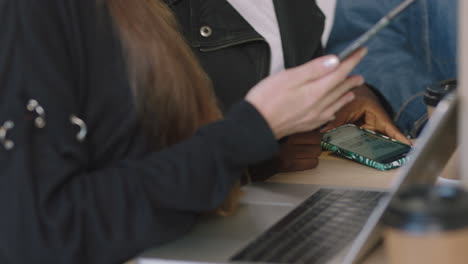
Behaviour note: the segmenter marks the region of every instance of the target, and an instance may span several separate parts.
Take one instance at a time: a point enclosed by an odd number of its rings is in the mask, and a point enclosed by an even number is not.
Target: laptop
[[[455,150],[457,143],[457,123],[459,99],[458,99],[455,91],[448,95],[439,104],[430,120],[419,138],[410,155],[411,159],[409,163],[401,168],[394,182],[389,195],[383,198],[367,220],[363,228],[351,245],[349,250],[341,262],[347,264],[356,263],[365,256],[380,237],[381,228],[379,223],[386,209],[395,195],[404,187],[413,184],[434,184]]]
[[[260,183],[247,186],[245,190],[246,194],[241,203],[239,211],[236,215],[229,217],[207,217],[188,235],[180,239],[144,253],[137,260],[137,264],[172,263],[225,263],[229,262],[268,263],[356,263],[380,238],[379,222],[393,196],[404,186],[416,183],[433,185],[455,148],[457,135],[457,98],[453,92],[440,102],[430,121],[422,133],[411,153],[411,160],[400,169],[389,192],[371,189],[350,189],[304,184]]]

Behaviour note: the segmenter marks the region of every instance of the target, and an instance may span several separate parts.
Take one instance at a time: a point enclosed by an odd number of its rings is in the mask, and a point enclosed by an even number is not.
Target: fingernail
[[[367,48],[363,48],[360,55],[362,56],[360,57],[364,57],[366,54],[367,56],[368,50]]]
[[[358,83],[356,84],[359,86],[364,84],[365,83],[365,79],[361,76],[359,79]]]
[[[323,65],[327,68],[335,68],[339,63],[339,58],[333,55],[331,56],[324,61]]]

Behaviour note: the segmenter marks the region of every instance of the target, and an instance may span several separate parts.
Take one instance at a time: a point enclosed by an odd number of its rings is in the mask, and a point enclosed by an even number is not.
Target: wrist
[[[370,84],[367,83],[358,88],[364,89],[363,90],[367,91],[367,93],[372,95],[374,101],[380,105],[390,117],[394,117],[394,113],[392,108],[390,104],[386,99],[385,97],[380,91]]]
[[[276,140],[280,140],[288,135],[288,131],[281,125],[279,121],[275,119],[275,114],[273,110],[269,109],[268,108],[268,104],[262,104],[261,102],[257,102],[256,98],[251,98],[250,99],[248,95],[245,100],[254,107],[257,111],[263,118],[268,125],[270,129]]]

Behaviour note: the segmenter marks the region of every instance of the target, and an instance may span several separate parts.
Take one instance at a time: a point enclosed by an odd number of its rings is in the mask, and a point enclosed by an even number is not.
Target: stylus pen
[[[362,35],[349,46],[338,55],[339,60],[342,61],[350,55],[356,50],[360,47],[383,28],[388,25],[393,18],[394,18],[416,0],[407,0],[401,4],[394,9],[385,16],[378,21],[372,28]]]

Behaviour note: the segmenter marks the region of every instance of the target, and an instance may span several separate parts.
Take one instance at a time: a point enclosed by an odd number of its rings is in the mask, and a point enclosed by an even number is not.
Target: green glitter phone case
[[[326,150],[334,152],[351,160],[353,160],[370,167],[383,171],[398,168],[408,161],[407,153],[411,150],[410,146],[403,143],[369,130],[363,129],[351,124],[347,124],[326,132],[323,136],[321,146]]]

